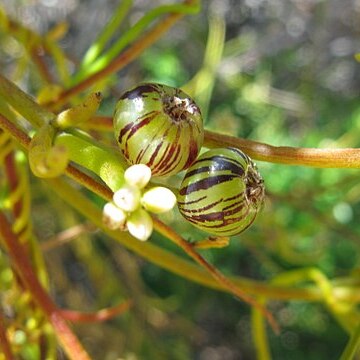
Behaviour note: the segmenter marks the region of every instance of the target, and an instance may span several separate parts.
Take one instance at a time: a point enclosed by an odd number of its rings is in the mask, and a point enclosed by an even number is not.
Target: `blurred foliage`
[[[111,116],[115,100],[125,89],[141,81],[156,81],[192,90],[207,115],[206,127],[212,130],[276,145],[310,147],[359,147],[360,107],[358,99],[359,65],[354,56],[359,47],[360,1],[278,1],[274,0],[218,1],[204,1],[200,14],[186,17],[134,62],[104,83],[105,97],[99,112]],[[61,307],[91,311],[120,302],[127,297],[135,300],[131,311],[107,322],[91,325],[75,325],[77,334],[94,359],[188,359],[211,360],[254,359],[257,355],[251,328],[251,308],[232,297],[190,282],[141,259],[93,229],[77,236],[65,245],[44,251],[53,296]],[[225,273],[271,282],[285,272],[315,268],[336,282],[346,277],[355,283],[359,283],[360,188],[357,169],[320,169],[259,162],[258,166],[266,184],[267,204],[252,228],[233,239],[227,248],[202,252],[207,259]],[[287,301],[269,301],[269,307],[282,328],[279,337],[268,330],[270,351],[274,359],[339,359],[347,342],[350,330],[323,304],[297,300]],[[24,25],[40,33],[46,33],[57,23],[66,22],[68,30],[58,44],[75,63],[81,58],[117,5],[114,1],[2,1],[5,11]],[[36,179],[31,177],[31,216],[36,234],[42,244],[52,240],[59,232],[85,222],[80,216]],[[0,65],[2,73],[12,78],[31,94],[37,95],[43,86],[21,43],[13,36],[0,32]],[[209,30],[214,18],[225,23],[225,36],[222,56],[204,76],[211,86],[201,87],[193,78],[206,68],[206,46]],[[14,327],[14,342],[22,349],[18,356],[24,359],[36,359],[40,357],[33,345],[26,318]],[[0,251],[0,297],[3,304],[11,303],[12,275],[6,255]],[[161,218],[186,238],[193,241],[205,235],[187,224],[175,212]],[[149,2],[137,0],[123,26],[131,24],[150,7]],[[181,255],[181,251],[157,233],[150,240]],[[5,198],[6,188],[4,181],[0,180],[0,200]],[[308,278],[293,283],[308,284]],[[217,57],[210,52],[207,59]]]

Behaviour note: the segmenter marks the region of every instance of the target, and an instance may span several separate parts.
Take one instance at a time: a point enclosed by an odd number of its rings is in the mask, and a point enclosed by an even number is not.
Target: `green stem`
[[[119,157],[107,150],[92,142],[92,139],[86,139],[84,135],[81,137],[66,133],[63,133],[56,138],[55,145],[62,145],[67,148],[71,160],[80,165],[93,172],[100,177],[113,192],[117,191],[124,183],[124,168]]]
[[[277,276],[272,280],[272,284],[285,286],[290,285],[295,285],[304,282],[310,281],[314,282],[322,294],[324,304],[325,304],[334,317],[345,330],[350,333],[356,328],[359,318],[359,314],[355,308],[337,298],[335,288],[328,278],[317,268],[303,268],[305,269],[294,270],[283,273]]]
[[[242,150],[253,159],[267,162],[300,166],[305,166],[321,168],[360,168],[360,148],[321,148],[307,148],[280,146],[276,146],[247,139],[239,138],[205,130],[204,142],[204,146],[210,148],[222,148],[228,146],[236,147]],[[102,117],[94,117],[87,123],[82,125],[85,130],[93,129],[99,131],[112,131],[112,118],[104,116]]]
[[[44,40],[44,44],[45,48],[54,61],[54,65],[57,71],[57,72],[62,84],[69,84],[71,76],[70,73],[68,66],[68,60],[63,50],[57,43],[52,40],[45,38]]]
[[[102,80],[107,76],[116,72],[123,68],[139,56],[144,50],[152,45],[156,41],[172,26],[181,18],[185,15],[177,12],[178,13],[171,13],[164,17],[162,21],[157,23],[143,35],[136,40],[125,50],[113,60],[104,68],[88,76],[86,79],[82,80],[77,84],[62,92],[59,96],[56,102],[49,102],[47,105],[51,107],[58,107],[62,105],[75,95],[87,89],[98,81]],[[188,5],[199,2],[194,0],[185,0],[184,3]]]
[[[251,314],[252,333],[255,346],[257,354],[257,360],[271,360],[271,354],[267,335],[266,330],[264,318],[263,314],[257,309],[253,306]],[[265,300],[259,300],[259,302],[265,306]]]
[[[353,359],[360,346],[360,322],[354,331],[341,356],[340,360],[349,360]]]
[[[105,47],[106,44],[111,38],[124,19],[133,3],[133,0],[122,0],[118,6],[109,22],[107,23],[95,42],[91,46],[85,54],[83,58],[82,62],[80,66],[79,77],[83,77],[85,73],[84,71],[99,55]],[[75,76],[76,78],[79,76]]]
[[[345,148],[335,149],[329,148],[325,149],[313,148],[302,148],[283,146],[274,146],[267,144],[217,133],[209,131],[205,131],[204,146],[211,148],[230,146],[236,147],[242,150],[248,155],[254,159],[268,162],[302,166],[308,166],[322,168],[360,168],[360,148]]]
[[[92,202],[87,199],[63,181],[59,179],[48,180],[53,186],[53,190],[58,192],[61,197],[82,214],[111,237],[151,262],[184,278],[210,288],[225,291],[227,291],[206,272],[188,261],[182,259],[177,256],[154,245],[149,242],[145,243],[137,241],[132,238],[127,233],[110,231],[102,222],[102,215],[101,210],[94,206]],[[243,278],[233,277],[232,281],[246,292],[255,295],[261,295],[268,299],[279,299],[286,300],[295,299],[311,301],[323,301],[323,293],[316,288],[310,286],[305,289],[285,286],[275,286],[262,283]],[[358,290],[358,281],[350,282],[346,279],[344,282],[338,281],[333,287],[333,295],[337,300],[346,302],[355,303],[360,302],[360,294]],[[109,201],[112,196],[112,192],[94,180],[90,178],[72,166],[68,166],[66,171],[73,179]],[[14,138],[18,142],[27,150],[30,140],[25,134],[4,117],[0,115],[0,127],[9,132]]]
[[[18,112],[30,122],[33,126],[37,128],[50,121],[55,118],[55,115],[42,107],[33,100],[30,96],[25,93],[14,84],[0,74],[0,96]]]
[[[179,4],[163,5],[151,10],[144,15],[141,19],[122,36],[118,39],[106,53],[91,64],[87,67],[85,75],[91,74],[107,66],[126,46],[140,36],[143,32],[145,28],[153,22],[156,18],[161,16],[167,14],[175,13],[184,15],[189,14],[193,14],[199,11],[201,5],[197,2],[193,4]]]
[[[98,144],[94,144],[92,139],[84,137],[84,135],[80,136],[80,133],[74,132],[75,136],[68,134],[63,134],[57,137],[56,144],[65,145],[69,151],[70,159],[82,166],[92,171],[96,174],[109,186],[112,191],[118,190],[124,184],[123,176],[124,170],[124,166],[121,162],[120,158],[114,155],[109,151],[102,148]],[[29,96],[21,90],[14,84],[0,75],[0,95],[12,106],[19,112],[35,127],[39,127],[55,119],[55,115],[39,105]]]
[[[97,207],[83,195],[61,179],[56,179],[48,179],[45,181],[51,185],[51,189],[57,193],[61,198],[109,236],[123,245],[149,261],[184,278],[210,288],[224,291],[228,291],[206,272],[198,266],[184,259],[149,242],[141,242],[131,237],[127,232],[113,231],[107,228],[102,221],[102,211]],[[268,299],[299,299],[311,301],[322,301],[322,295],[318,289],[312,287],[306,288],[294,288],[270,285],[260,282],[238,277],[232,277],[231,280],[244,291],[250,294],[257,295],[262,295]]]
[[[204,119],[206,120],[210,101],[217,73],[217,68],[221,60],[224,45],[225,35],[225,22],[223,18],[216,15],[212,15],[209,20],[209,30],[205,53],[202,67],[190,81],[184,86],[182,88],[185,92],[193,95],[201,109],[202,114]]]

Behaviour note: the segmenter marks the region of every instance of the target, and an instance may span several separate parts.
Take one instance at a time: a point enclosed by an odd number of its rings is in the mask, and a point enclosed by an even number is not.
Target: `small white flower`
[[[103,221],[111,230],[122,229],[125,227],[126,217],[126,213],[115,205],[115,204],[108,202],[110,203],[106,203],[103,209]]]
[[[145,192],[142,197],[141,202],[145,209],[156,214],[162,213],[166,212],[170,210],[175,206],[176,202],[176,197],[172,191],[167,188],[158,186],[160,187],[155,187]]]
[[[128,185],[125,185],[117,191],[115,192],[113,196],[113,200],[116,206],[117,206],[121,209],[127,212],[131,212],[135,210],[139,207],[140,203],[141,194],[140,190],[136,187]]]
[[[128,184],[136,187],[140,189],[144,188],[148,183],[150,181],[151,175],[151,170],[147,165],[141,164],[136,164],[131,166],[125,171],[124,176],[125,180]]]
[[[124,173],[125,185],[113,194],[113,202],[108,203],[104,206],[103,215],[103,221],[110,229],[114,230],[118,229],[123,230],[128,230],[132,236],[142,241],[146,241],[152,233],[153,229],[153,221],[148,211],[158,214],[171,210],[174,206],[176,202],[176,197],[172,191],[164,187],[158,186],[146,191],[142,194],[142,189],[144,189],[150,180],[151,176],[151,169],[147,166],[143,164],[137,164],[129,167]]]
[[[127,221],[127,228],[131,235],[138,239],[142,241],[146,241],[152,233],[153,229],[153,222],[151,217],[144,209],[139,209],[130,214]]]

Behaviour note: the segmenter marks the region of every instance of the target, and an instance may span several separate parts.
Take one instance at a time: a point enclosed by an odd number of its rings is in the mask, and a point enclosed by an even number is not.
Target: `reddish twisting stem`
[[[200,265],[208,271],[224,288],[230,290],[228,291],[244,301],[253,306],[258,310],[265,316],[269,323],[272,327],[275,333],[279,334],[279,326],[273,316],[269,311],[253,298],[243,291],[230,280],[225,276],[215,267],[209,263],[197,252],[195,250],[191,243],[190,243],[185,240],[166,225],[160,221],[154,217],[154,228],[162,234],[171,240],[179,246],[192,258]]]
[[[0,236],[5,244],[10,256],[19,276],[30,293],[31,293],[34,300],[42,310],[52,325],[59,340],[70,359],[83,360],[90,360],[90,358],[86,351],[76,337],[54,303],[38,281],[30,262],[16,235],[12,231],[11,226],[3,212],[0,212]]]
[[[3,353],[4,355],[6,360],[15,360],[15,358],[12,352],[10,344],[7,337],[5,325],[5,322],[3,318],[3,314],[1,312],[0,315],[0,349]]]
[[[87,313],[76,311],[64,309],[59,310],[59,311],[63,317],[70,321],[75,322],[88,323],[105,321],[113,318],[123,313],[128,310],[131,306],[132,302],[130,300],[115,306],[100,310],[96,312],[92,313]]]
[[[251,297],[234,284],[212,265],[205,260],[193,247],[193,246],[172,230],[156,218],[154,218],[154,226],[156,230],[165,235],[179,246],[200,265],[206,269],[213,277],[217,281],[226,289],[233,294],[259,309],[266,317],[276,333],[278,331],[278,326],[271,314]],[[112,199],[112,193],[108,188],[103,185],[98,183],[87,175],[83,173],[79,170],[69,165],[66,170],[67,174],[88,188],[109,201]],[[6,118],[5,118],[0,115],[0,127],[7,128],[13,136],[17,137],[19,129],[12,129]],[[24,140],[24,133],[20,138]],[[27,139],[23,142],[26,143]],[[28,146],[24,144],[26,148]]]

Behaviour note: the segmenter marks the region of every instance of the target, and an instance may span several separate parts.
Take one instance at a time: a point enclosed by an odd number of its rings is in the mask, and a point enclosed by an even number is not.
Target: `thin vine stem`
[[[100,183],[71,164],[69,164],[66,169],[65,172],[68,176],[75,180],[103,198],[110,201],[112,197],[112,193],[110,189],[104,185]],[[6,131],[26,150],[27,150],[30,144],[31,139],[28,135],[15,125],[6,118],[0,114],[0,128]]]
[[[46,54],[52,57],[60,77],[65,83],[69,76],[65,64],[65,55],[59,45],[52,41],[51,30],[45,35],[40,35],[34,31],[24,26],[24,25],[9,17],[0,9],[0,13],[2,12],[4,18],[6,18],[8,31],[22,43],[27,50],[32,60],[37,67],[40,75],[45,82],[51,84],[56,83],[56,79],[51,72],[47,64],[44,60],[44,55]]]
[[[10,343],[7,337],[6,331],[4,318],[2,313],[0,311],[0,350],[2,350],[6,360],[15,360],[14,354],[13,354]]]
[[[84,312],[76,311],[65,309],[59,309],[60,314],[66,319],[73,322],[82,323],[88,323],[101,322],[106,321],[120,315],[129,310],[132,304],[132,300],[128,300],[115,306],[103,309],[96,312]]]
[[[80,68],[79,75],[83,75],[82,70],[92,63],[101,53],[114,34],[117,29],[118,29],[128,13],[133,2],[132,0],[124,0],[119,3],[114,12],[112,16],[107,23],[91,46],[86,52],[83,57],[82,61],[79,67]]]
[[[276,146],[206,131],[205,136],[205,146],[212,148],[227,146],[234,146],[243,150],[254,159],[273,163],[324,168],[360,168],[360,149],[331,149],[301,148],[282,146]],[[256,313],[261,321],[261,315],[267,316],[271,324],[275,327],[274,319],[269,313],[245,292],[238,288],[234,280],[234,284],[198,253],[180,236],[160,221],[155,219],[155,229],[179,246],[201,266],[209,272],[217,282],[216,286],[219,286],[257,307]],[[63,104],[76,94],[84,90],[107,75],[117,71],[127,65],[158,38],[172,25],[171,21],[164,30],[164,23],[160,24],[162,32],[154,33],[154,40],[147,36],[156,30],[156,26],[130,48],[113,61],[108,64],[104,70],[98,72],[84,80],[79,84],[63,92],[57,102],[49,105],[54,108]],[[96,313],[88,314],[66,310],[58,310],[54,304],[56,311],[49,318],[55,329],[64,334],[63,346],[66,350],[66,342],[70,344],[70,353],[77,346],[76,339],[71,339],[72,333],[67,331],[67,325],[64,318],[80,321],[98,321],[114,316],[115,311],[97,318]],[[66,170],[66,174],[95,193],[108,200],[112,198],[112,191],[108,188],[83,172],[73,165],[69,165]],[[340,360],[352,359],[359,346],[360,340],[360,324],[350,340]],[[15,126],[9,126],[8,130],[17,135],[17,139],[26,148],[29,144],[30,138]],[[32,57],[45,81],[51,82],[50,74],[46,73],[47,69],[43,67],[42,61],[35,52]],[[321,301],[323,297],[317,290],[321,293],[321,284],[317,284],[317,288],[312,288],[309,292],[314,299]],[[7,219],[0,212],[0,234],[4,237],[4,231],[10,230],[10,223],[3,229]],[[47,120],[48,113],[44,111],[40,117],[41,121],[36,118],[35,111],[32,111],[35,125],[39,127],[45,118]],[[86,353],[82,354],[77,353],[76,359],[86,359]],[[16,234],[10,240],[16,244]],[[182,14],[172,14],[168,18],[174,17]],[[0,126],[3,119],[0,115]],[[250,280],[249,287],[253,287]],[[334,295],[336,289],[332,288]],[[310,289],[305,288],[305,293]],[[18,257],[24,256],[18,253]],[[4,337],[0,332],[0,338]],[[8,359],[12,359],[11,353]]]
[[[15,191],[18,186],[19,178],[18,180],[18,175],[16,171],[16,168],[14,156],[14,152],[10,152],[5,158],[4,160],[5,170],[7,178],[8,179],[9,189],[11,193]],[[21,198],[14,203],[13,208],[13,214],[15,218],[16,218],[20,217],[22,208],[24,206]]]
[[[57,108],[66,103],[73,96],[87,89],[93,85],[98,81],[113,73],[117,72],[139,56],[143,51],[149,47],[161,37],[172,26],[186,14],[182,13],[171,13],[165,17],[162,21],[157,24],[143,36],[137,40],[126,50],[119,55],[104,68],[91,75],[77,84],[62,92],[54,103],[45,104],[50,108]],[[193,0],[184,1],[189,4],[193,3]]]
[[[207,270],[213,277],[216,280],[232,293],[249,304],[256,308],[260,313],[266,317],[273,329],[277,333],[279,333],[279,327],[277,323],[270,312],[258,302],[248,294],[240,288],[234,284],[226,277],[215,267],[211,264],[206,261],[199,253],[195,251],[193,246],[176,233],[169,227],[157,219],[154,219],[154,226],[156,230],[180,247],[192,258],[201,266]]]
[[[88,75],[97,71],[106,66],[111,61],[130,43],[142,34],[146,28],[150,24],[157,18],[166,14],[176,13],[177,14],[192,14],[197,12],[200,7],[198,2],[194,2],[194,4],[168,4],[159,6],[150,10],[136,23],[126,31],[115,42],[106,52],[91,63],[87,64],[86,73],[82,75]]]
[[[143,243],[133,239],[127,233],[111,231],[105,227],[101,220],[102,217],[100,209],[96,208],[93,203],[80,194],[67,184],[60,179],[46,180],[52,185],[52,189],[56,192],[73,207],[82,214],[96,226],[100,228],[111,237],[149,261],[189,280],[210,288],[225,291],[224,287],[196,266],[182,259],[170,252],[164,250],[149,242]],[[315,287],[302,288],[288,287],[270,285],[260,282],[238,277],[232,277],[231,279],[236,285],[240,287],[247,293],[255,295],[262,295],[268,299],[277,299],[286,300],[295,299],[313,301],[322,301],[323,297],[322,292]],[[89,176],[78,169],[69,165],[66,171],[69,176],[79,183],[108,201],[112,200],[112,191]],[[11,136],[21,144],[26,149],[30,138],[8,120],[4,117],[0,115],[0,127],[9,132]],[[334,297],[342,301],[356,302],[360,302],[360,294],[356,289],[352,290],[338,283],[333,289]]]
[[[42,242],[40,246],[42,251],[45,252],[50,251],[59,247],[69,242],[82,234],[86,234],[96,230],[95,226],[88,222],[84,223],[80,223],[60,232],[43,242]]]
[[[131,237],[127,232],[113,231],[107,228],[102,221],[102,214],[100,209],[84,196],[73,188],[63,180],[58,178],[54,179],[48,179],[45,181],[51,185],[51,189],[59,195],[66,202],[93,223],[105,233],[132,251],[133,251],[145,259],[184,278],[203,285],[210,288],[228,292],[229,290],[213,278],[209,276],[208,272],[200,268],[196,265],[172,253],[157,246],[150,242],[141,242]],[[319,290],[314,287],[310,287],[305,289],[271,286],[265,283],[244,278],[236,277],[230,277],[231,281],[237,286],[241,287],[244,292],[255,295],[262,295],[269,299],[300,299],[312,301],[322,301],[322,296]],[[348,293],[342,293],[345,297],[351,295]],[[360,299],[354,297],[353,301],[359,301]]]
[[[11,121],[1,114],[0,115],[0,128],[1,128],[12,136],[14,140],[25,149],[27,149],[31,140],[31,138],[24,132],[18,127],[14,125]]]
[[[305,148],[282,146],[275,146],[255,141],[224,135],[209,131],[205,131],[205,146],[211,148],[230,146],[236,147],[242,150],[254,159],[262,161],[291,165],[298,165],[322,168],[360,168],[360,149],[354,148],[340,149],[326,148],[322,149],[316,148]]]
[[[45,62],[41,54],[45,51],[44,40],[40,35],[14,20],[8,17],[7,18],[7,24],[9,32],[21,42],[23,43],[24,47],[28,52],[29,56],[37,67],[40,75],[45,82],[46,83],[51,83],[55,81]],[[3,13],[5,18],[5,13]]]
[[[257,358],[263,360],[271,360],[271,353],[267,335],[263,314],[255,308],[253,308],[251,313],[252,335],[255,347],[257,351]],[[264,303],[266,301],[261,301]]]
[[[339,148],[341,149],[325,148],[321,149],[317,148],[308,148],[281,146],[275,146],[268,144],[242,138],[235,137],[217,133],[211,131],[205,130],[204,142],[204,146],[210,148],[217,148],[229,146],[235,147],[240,149],[254,159],[266,162],[291,165],[315,167],[320,168],[360,168],[360,149],[356,148]],[[112,118],[103,116],[93,117],[87,124],[81,125],[85,128],[101,131],[113,131]]]
[[[360,347],[360,322],[354,331],[341,356],[340,360],[352,360],[356,354]]]
[[[209,131],[205,131],[205,140],[204,145],[211,148],[229,146],[233,146],[241,149],[254,159],[262,161],[292,165],[298,165],[325,168],[360,168],[360,149],[329,149],[307,148],[290,147],[280,146],[278,147],[263,143],[246,139],[229,136]],[[47,121],[52,119],[56,116],[39,105],[30,97],[19,89],[8,80],[0,75],[0,92],[10,104],[19,103],[19,110],[34,126],[39,127]],[[109,117],[96,117],[89,121],[85,127],[96,127],[100,126],[103,131],[106,128],[112,131],[112,119]]]
[[[190,276],[193,280],[197,278],[192,277],[194,270],[189,269],[185,276],[185,271],[184,264],[179,264],[179,259],[175,256],[172,260],[169,252],[166,256],[156,249],[151,250],[146,248],[153,245],[148,243],[144,244],[134,239],[126,233],[122,233],[120,237],[116,236],[116,240],[121,240],[125,245],[147,259],[156,263],[160,261],[163,267],[176,272],[180,271],[180,275],[184,277]],[[102,216],[100,210],[93,207],[91,203],[85,198],[76,193],[71,187],[67,186],[58,179],[47,180],[52,183],[55,191],[61,191],[61,197],[66,200],[81,213],[105,231],[110,233],[114,238],[114,234],[119,233],[111,231],[105,227],[101,220]],[[107,201],[111,201],[113,195],[112,191],[79,170],[69,164],[65,172],[75,180],[89,189],[101,196]],[[193,256],[196,261],[204,261],[200,264],[207,270],[213,271],[212,275],[216,282],[220,281],[219,285],[222,290],[233,292],[231,282],[222,284],[220,275],[212,270],[212,265],[208,264],[205,259],[201,260],[202,257],[196,252],[189,243],[188,250]],[[25,134],[19,135],[22,131],[16,127],[4,117],[0,115],[0,126],[9,132],[16,140],[18,135],[23,146],[26,150],[30,142],[30,138]],[[179,235],[171,229],[162,224],[159,220],[155,219],[155,230],[166,232],[174,242],[179,239]],[[183,238],[181,243],[185,246],[186,241]],[[240,292],[245,293],[249,290],[244,289]],[[237,287],[242,287],[242,284],[236,284]],[[167,260],[164,265],[164,259]],[[155,250],[155,254],[151,253]],[[92,213],[89,212],[92,208]]]
[[[18,274],[21,278],[35,301],[45,314],[52,325],[59,340],[70,359],[85,360],[90,360],[90,358],[86,351],[59,312],[56,306],[39,282],[36,276],[28,258],[17,237],[13,232],[11,228],[11,225],[4,214],[0,210],[0,235],[4,243],[17,270]]]
[[[250,296],[244,291],[234,284],[228,279],[217,269],[212,265],[205,260],[200,254],[195,251],[194,247],[175,232],[170,228],[156,218],[153,218],[154,223],[154,227],[157,231],[161,233],[174,242],[181,248],[201,266],[209,272],[213,278],[217,281],[226,289],[231,293],[253,306],[257,308],[266,317],[276,333],[279,329],[275,320],[269,312],[260,305]],[[112,200],[112,192],[108,194],[106,200]]]
[[[8,104],[12,106],[23,116],[35,127],[41,127],[43,124],[52,120],[55,118],[55,114],[50,112],[35,102],[29,95],[22,91],[14,84],[6,78],[0,74],[0,94],[3,100],[5,100]]]
[[[42,54],[41,48],[39,49],[38,47],[34,47],[34,48],[30,50],[31,56],[34,63],[37,67],[38,71],[45,83],[50,84],[56,83],[55,82],[55,80],[46,63],[44,60],[44,56],[40,54]]]

